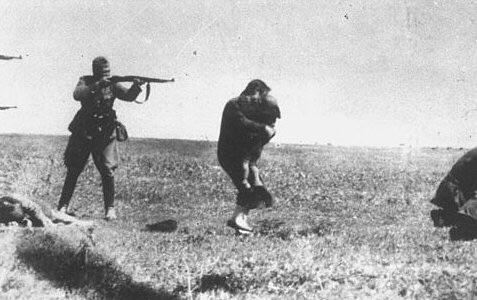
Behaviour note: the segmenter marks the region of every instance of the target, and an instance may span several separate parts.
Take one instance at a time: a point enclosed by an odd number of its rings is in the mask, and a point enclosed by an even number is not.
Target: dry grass
[[[72,204],[80,217],[97,219],[98,225],[94,232],[94,245],[88,243],[84,233],[51,232],[1,232],[1,242],[9,246],[0,256],[0,296],[15,298],[25,294],[48,298],[115,298],[141,295],[157,299],[173,297],[207,299],[320,298],[327,299],[350,298],[378,298],[459,299],[477,296],[477,254],[476,241],[451,241],[447,229],[435,229],[429,218],[431,206],[428,202],[440,180],[463,150],[443,149],[375,149],[322,146],[271,146],[267,148],[261,165],[269,188],[278,199],[276,208],[256,212],[252,215],[258,234],[252,237],[236,237],[224,224],[233,207],[234,191],[230,181],[217,165],[214,143],[171,140],[133,140],[121,145],[122,164],[117,174],[117,196],[120,221],[109,223],[102,221],[102,211],[100,179],[92,163],[82,175]],[[2,136],[1,141],[0,169],[7,188],[55,204],[59,195],[65,170],[60,160],[67,138],[42,136]],[[86,261],[78,255],[85,246],[92,260]]]

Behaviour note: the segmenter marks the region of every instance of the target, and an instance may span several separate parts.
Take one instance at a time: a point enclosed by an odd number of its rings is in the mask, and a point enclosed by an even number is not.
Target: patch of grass
[[[303,298],[307,299],[374,298],[462,299],[476,293],[475,286],[477,282],[476,240],[452,240],[448,229],[434,228],[428,212],[434,207],[428,203],[440,180],[465,149],[440,149],[372,148],[291,145],[267,146],[260,165],[267,187],[277,199],[277,205],[271,209],[252,211],[250,216],[258,234],[250,237],[237,237],[225,224],[233,209],[236,194],[230,180],[217,164],[215,143],[171,140],[133,140],[120,144],[121,164],[116,175],[118,220],[110,223],[102,221],[103,209],[100,178],[91,162],[80,177],[72,205],[78,216],[96,220],[95,245],[88,264],[78,254],[80,242],[68,241],[68,236],[37,232],[24,234],[17,241],[19,250],[0,254],[3,261],[14,261],[0,266],[0,274],[6,274],[0,282],[10,295],[27,294],[33,281],[44,290],[45,295],[71,289],[70,296],[89,299],[110,297],[132,291],[187,298],[214,299],[276,299]],[[62,160],[66,137],[28,136],[1,136],[0,169],[5,187],[38,198],[54,206],[59,197],[65,171]],[[31,280],[17,281],[19,274],[29,274]],[[41,257],[46,257],[48,264],[39,262]]]

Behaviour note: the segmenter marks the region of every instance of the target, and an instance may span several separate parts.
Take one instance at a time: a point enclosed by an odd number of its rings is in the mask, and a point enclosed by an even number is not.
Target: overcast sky
[[[0,132],[68,134],[67,126],[79,106],[71,97],[79,76],[91,73],[91,61],[95,56],[103,55],[109,58],[113,74],[176,78],[176,83],[153,85],[150,102],[142,105],[117,101],[116,106],[120,120],[126,125],[131,136],[217,140],[222,109],[227,100],[238,95],[251,79],[260,78],[269,84],[282,109],[282,117],[277,126],[278,133],[275,142],[393,146],[401,144],[440,146],[473,146],[477,144],[477,5],[469,1],[185,1],[10,1],[0,0],[0,55],[24,55],[22,60],[0,61],[0,105],[18,105],[18,110],[0,111],[1,123]]]

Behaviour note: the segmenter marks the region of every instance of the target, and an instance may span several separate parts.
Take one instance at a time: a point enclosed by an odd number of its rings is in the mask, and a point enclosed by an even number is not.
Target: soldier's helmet
[[[93,76],[97,78],[102,78],[109,77],[110,75],[110,67],[109,62],[105,57],[101,56],[95,58],[92,62]]]

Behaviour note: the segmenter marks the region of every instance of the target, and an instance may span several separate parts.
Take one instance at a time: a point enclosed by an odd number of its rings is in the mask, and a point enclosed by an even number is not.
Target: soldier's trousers
[[[82,136],[74,134],[70,136],[64,155],[64,162],[67,168],[67,173],[58,206],[58,208],[65,207],[69,205],[72,196],[79,176],[87,163],[88,159],[91,153],[95,165],[101,175],[103,192],[104,204],[105,208],[114,207],[114,172],[118,165],[118,154],[117,143],[114,135],[107,138],[98,138],[88,139]]]

